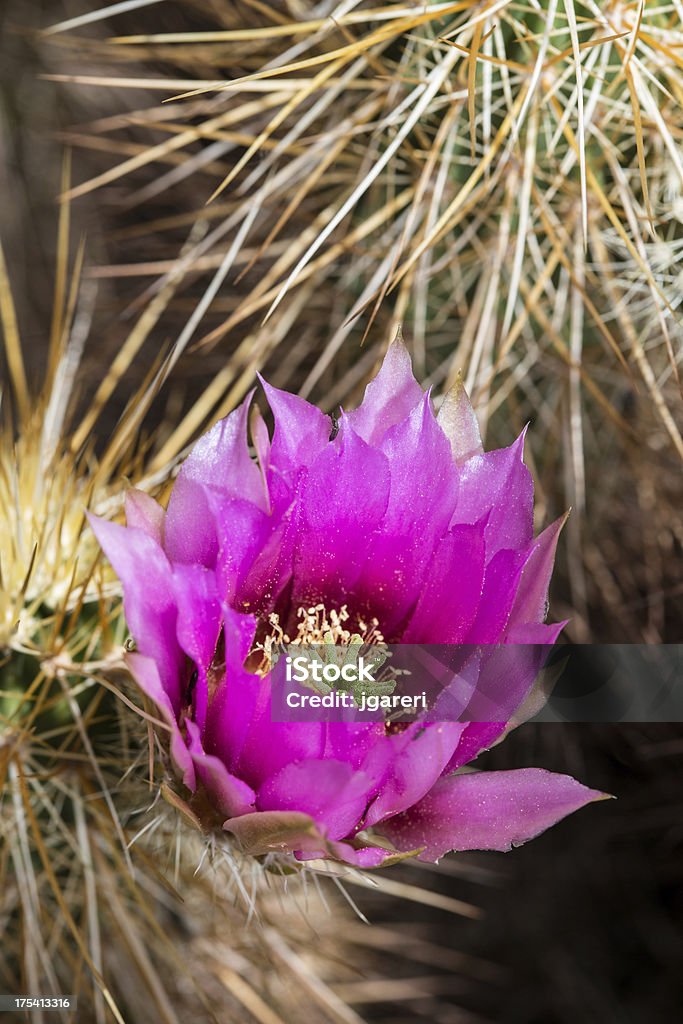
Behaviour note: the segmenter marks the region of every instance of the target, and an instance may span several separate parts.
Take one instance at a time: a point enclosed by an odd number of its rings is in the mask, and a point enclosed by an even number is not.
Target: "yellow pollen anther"
[[[352,631],[347,627],[350,617],[347,606],[343,605],[339,610],[333,609],[327,611],[323,603],[312,606],[297,608],[297,632],[291,637],[281,627],[278,613],[271,613],[268,618],[272,632],[260,643],[256,644],[252,653],[262,652],[261,662],[256,671],[264,675],[270,671],[273,656],[290,646],[329,645],[350,645],[365,646],[383,644],[385,639],[379,629],[379,621],[374,617],[368,622],[360,618],[356,620],[356,629]]]

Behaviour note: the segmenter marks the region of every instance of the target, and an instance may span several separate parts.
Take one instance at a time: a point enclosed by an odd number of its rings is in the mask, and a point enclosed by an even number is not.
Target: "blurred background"
[[[87,336],[74,401],[86,409],[112,360],[119,359],[122,386],[107,400],[99,429],[105,438],[142,379],[170,352],[177,361],[168,386],[144,423],[153,462],[163,465],[169,436],[180,447],[243,398],[257,370],[327,409],[357,402],[399,320],[421,381],[440,395],[462,370],[489,446],[507,444],[528,421],[527,459],[537,484],[539,528],[572,506],[551,591],[552,617],[569,619],[567,638],[578,643],[674,643],[680,640],[683,603],[680,361],[683,276],[682,21],[678,4],[655,8],[625,3],[387,4],[241,0],[132,0],[107,18],[88,0],[4,0],[0,12],[0,230],[31,378],[40,379],[46,356],[55,281],[58,197],[70,203],[72,260],[85,240],[76,307]],[[340,998],[332,1019],[401,1021],[610,1022],[670,1021],[680,1016],[683,730],[677,725],[571,725],[527,725],[482,759],[481,767],[545,766],[617,795],[619,800],[590,808],[512,855],[450,857],[437,869],[397,867],[378,892],[352,892],[375,929],[346,917],[347,942],[330,937],[326,979]],[[143,342],[132,341],[134,323],[151,307],[154,321]],[[461,912],[457,900],[482,908],[476,921]]]

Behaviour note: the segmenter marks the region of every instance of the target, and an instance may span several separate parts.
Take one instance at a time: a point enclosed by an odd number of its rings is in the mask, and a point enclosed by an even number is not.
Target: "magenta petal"
[[[184,658],[176,638],[177,610],[169,562],[157,542],[141,530],[125,527],[88,515],[90,525],[123,585],[125,617],[140,653],[153,658],[157,665],[160,678],[177,715],[180,709],[180,682]]]
[[[187,721],[186,726],[189,743],[189,750],[196,772],[197,779],[205,788],[214,808],[224,817],[233,817],[254,811],[255,793],[247,784],[229,772],[221,760],[215,756],[206,754],[202,746],[199,729],[195,722]]]
[[[398,337],[389,347],[378,374],[367,386],[362,403],[357,409],[349,413],[349,421],[355,432],[368,443],[377,444],[389,428],[406,418],[420,401],[423,392],[413,375],[410,356],[402,341]]]
[[[371,529],[384,517],[389,497],[389,467],[385,456],[364,442],[349,425],[348,417],[342,415],[339,434],[333,443],[329,443],[310,466],[302,494],[301,505],[306,526],[313,531],[326,529],[340,517],[358,527]]]
[[[323,724],[317,722],[295,723],[273,723],[270,719],[270,701],[258,709],[251,723],[240,754],[238,774],[246,779],[255,789],[289,763],[321,757],[324,745]]]
[[[414,652],[416,663],[428,684],[434,699],[429,701],[430,709],[424,717],[430,722],[460,722],[468,721],[464,713],[477,689],[483,652],[477,647],[462,647],[458,644],[446,645],[441,644],[432,648],[423,644],[419,650]]]
[[[503,550],[496,553],[486,567],[482,594],[476,619],[467,638],[467,643],[496,643],[501,641],[508,621],[517,590],[525,557],[525,553],[509,550]]]
[[[425,528],[429,537],[438,536],[445,530],[452,516],[458,496],[459,473],[453,462],[448,442],[436,421],[428,394],[424,394],[420,402],[408,417],[390,429],[383,437],[380,450],[387,456],[391,473],[391,488],[385,530],[399,534],[419,528],[424,544]]]
[[[459,374],[456,382],[449,392],[445,395],[438,413],[437,420],[449,441],[454,459],[459,465],[474,456],[484,454],[478,422],[465,388],[461,375]]]
[[[194,565],[176,565],[173,570],[173,585],[179,614],[177,628],[178,639],[185,653],[198,665],[208,667],[214,653],[221,625],[221,604],[215,574],[202,566]]]
[[[253,407],[250,423],[252,439],[260,472],[264,482],[264,488],[270,463],[270,455],[271,443],[266,423],[257,406]]]
[[[214,692],[202,737],[205,750],[219,757],[231,771],[240,774],[238,767],[243,750],[248,741],[252,721],[259,721],[265,713],[270,718],[270,682],[246,671],[243,667],[243,663],[252,645],[255,631],[255,621],[249,616],[239,614],[224,606],[223,614],[225,673]]]
[[[470,722],[507,722],[527,700],[534,689],[547,659],[548,652],[543,645],[533,643],[511,644],[507,643],[483,647],[481,654],[478,682],[462,715],[463,719]]]
[[[378,618],[385,637],[393,639],[397,630],[417,600],[429,566],[425,552],[433,551],[438,540],[446,530],[457,500],[458,472],[452,458],[449,445],[432,412],[428,394],[424,396],[408,417],[388,430],[381,443],[381,450],[388,460],[391,476],[389,499],[381,530],[372,544],[369,557],[356,589],[363,606]]]
[[[456,526],[440,539],[435,549],[417,605],[402,639],[403,643],[464,643],[477,615],[483,587],[485,557],[484,524]]]
[[[224,763],[229,771],[241,777],[255,789],[261,780],[258,776],[258,761],[252,771],[252,751],[248,740],[252,719],[263,714],[263,707],[268,700],[267,683],[257,677],[245,673],[238,673],[226,670],[226,675],[217,690],[211,705],[211,713],[207,717],[203,738],[203,746],[207,752],[216,756]],[[244,765],[241,759],[246,746],[247,750]]]
[[[347,761],[355,770],[361,768],[365,759],[378,742],[382,742],[385,737],[385,731],[384,722],[374,722],[364,723],[354,722],[348,723],[331,721],[326,724],[325,738],[324,757]]]
[[[533,768],[509,771],[477,772],[451,776],[440,780],[421,802],[403,814],[383,823],[380,831],[390,839],[399,850],[408,850],[423,846],[419,860],[436,861],[447,852],[477,849],[507,851],[533,838],[569,814],[595,800],[603,799],[605,795],[582,785],[571,777]]]
[[[165,513],[164,509],[151,497],[141,490],[132,489],[126,493],[125,502],[126,519],[128,527],[139,529],[146,533],[163,548],[163,532]]]
[[[468,722],[453,756],[446,769],[446,774],[454,771],[475,759],[481,752],[490,748],[505,731],[506,723],[502,722]]]
[[[387,860],[392,860],[395,856],[394,852],[375,846],[367,846],[355,848],[346,843],[336,843],[331,844],[333,852],[338,859],[350,865],[363,869],[379,867]]]
[[[193,792],[196,787],[196,782],[193,761],[180,732],[175,711],[160,678],[157,666],[153,659],[137,653],[128,653],[126,657],[126,663],[141,690],[158,708],[170,731],[170,751],[173,762],[185,785]]]
[[[559,534],[567,518],[566,515],[559,518],[543,531],[533,544],[530,554],[524,566],[510,619],[511,625],[545,622],[547,614],[548,591]]]
[[[488,559],[502,549],[518,549],[526,546],[533,540],[533,480],[523,460],[524,432],[510,448],[495,450],[469,459],[460,467],[460,489],[457,506],[451,524],[474,523],[487,516],[486,541]]]
[[[207,498],[212,519],[216,525],[216,534],[218,543],[217,576],[224,594],[231,601],[238,598],[246,579],[253,570],[256,561],[262,553],[274,530],[273,518],[256,505],[239,498],[228,498],[217,492],[207,490]]]
[[[245,557],[239,561],[240,580],[234,598],[234,606],[266,616],[273,610],[279,596],[288,585],[292,577],[295,548],[299,538],[301,514],[300,509],[293,504],[280,519],[274,513],[269,517],[262,545],[251,562]],[[229,545],[227,529],[224,534],[225,538],[219,561],[222,571],[227,565],[228,571],[235,554]],[[232,584],[226,579],[225,584],[228,598],[232,600]],[[297,486],[297,495],[303,482],[303,475]],[[248,531],[244,537],[249,542]]]
[[[205,745],[208,751],[220,757],[231,771],[238,775],[255,789],[290,762],[322,757],[325,743],[324,722],[293,723],[273,722],[271,718],[271,680],[228,669],[225,681],[216,695],[209,724],[210,736]]]
[[[339,436],[334,443],[328,444],[309,468],[301,499],[302,524],[294,560],[294,585],[292,599],[295,608],[324,599],[328,608],[339,608],[344,605],[369,554],[371,536],[383,519],[389,498],[389,470],[386,458],[359,438],[344,419]]]
[[[226,665],[231,672],[244,671],[243,666],[253,646],[256,628],[256,619],[252,616],[236,612],[224,602],[223,606],[224,646]]]
[[[178,479],[185,479],[209,486],[230,495],[238,495],[259,505],[265,509],[265,492],[259,468],[249,454],[248,441],[248,425],[249,409],[253,393],[253,389],[241,404],[225,418],[219,421],[195,443],[191,453],[182,465]]]
[[[175,565],[173,572],[173,584],[178,609],[177,638],[183,650],[195,664],[198,676],[194,689],[194,714],[201,730],[205,727],[208,702],[208,684],[207,675],[216,647],[221,626],[221,603],[214,573],[200,565]]]
[[[356,771],[346,762],[329,759],[310,759],[289,763],[260,787],[257,796],[258,810],[286,810],[303,812],[311,816],[331,840],[341,839],[350,833],[361,819],[367,803],[370,780],[364,772]]]
[[[270,450],[269,471],[269,480],[272,474],[293,474],[302,466],[307,466],[328,443],[331,431],[331,420],[316,407],[299,397],[273,387],[259,377],[275,419],[275,428]]]
[[[189,564],[194,563],[212,568],[215,566],[219,545],[216,526],[209,502],[207,486],[187,476],[179,476],[175,482],[170,500],[165,523],[165,549],[171,561]]]
[[[195,562],[213,568],[218,550],[218,537],[209,492],[215,492],[225,499],[237,496],[266,511],[267,496],[260,470],[249,454],[247,439],[247,426],[250,396],[226,418],[220,421],[196,443],[190,455],[183,464],[174,485],[167,511],[165,534],[166,549],[171,560],[188,563]]]
[[[424,797],[442,773],[451,758],[465,727],[465,723],[453,722],[424,724],[416,723],[411,725],[401,734],[385,737],[370,753],[363,765],[365,773],[376,778],[377,796],[369,808],[364,821],[364,827],[370,827],[386,817],[403,811]]]

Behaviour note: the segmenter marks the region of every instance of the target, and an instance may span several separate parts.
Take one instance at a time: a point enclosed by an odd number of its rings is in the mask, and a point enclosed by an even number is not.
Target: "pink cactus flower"
[[[330,858],[369,868],[410,853],[430,862],[453,850],[507,850],[535,836],[570,813],[603,795],[566,776],[530,767],[494,773],[464,767],[502,735],[505,723],[430,722],[393,729],[380,722],[273,722],[270,679],[257,662],[274,631],[291,638],[306,625],[306,608],[320,607],[326,625],[337,623],[334,638],[372,634],[391,644],[553,644],[562,626],[545,624],[547,593],[561,520],[533,538],[533,482],[523,459],[523,435],[508,448],[484,452],[473,411],[461,383],[446,396],[437,414],[413,376],[408,352],[395,340],[357,410],[341,413],[338,424],[301,398],[262,384],[276,423],[272,440],[258,412],[252,417],[253,458],[247,443],[251,397],[199,440],[178,473],[166,512],[146,494],[133,490],[126,499],[127,527],[92,517],[92,527],[123,585],[125,615],[138,649],[127,658],[138,685],[159,708],[171,731],[171,761],[204,817],[233,835],[248,853],[287,851],[299,859]]]

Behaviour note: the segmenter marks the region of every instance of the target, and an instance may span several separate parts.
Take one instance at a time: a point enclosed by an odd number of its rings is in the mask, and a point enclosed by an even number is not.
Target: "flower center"
[[[264,631],[259,631],[249,659],[253,671],[265,676],[270,670],[274,658],[292,646],[330,645],[362,647],[383,644],[384,638],[379,628],[379,621],[374,618],[368,621],[361,618],[352,621],[347,606],[343,605],[340,609],[327,610],[323,604],[297,608],[296,632],[291,636],[281,627],[279,615],[274,612],[269,615]]]

